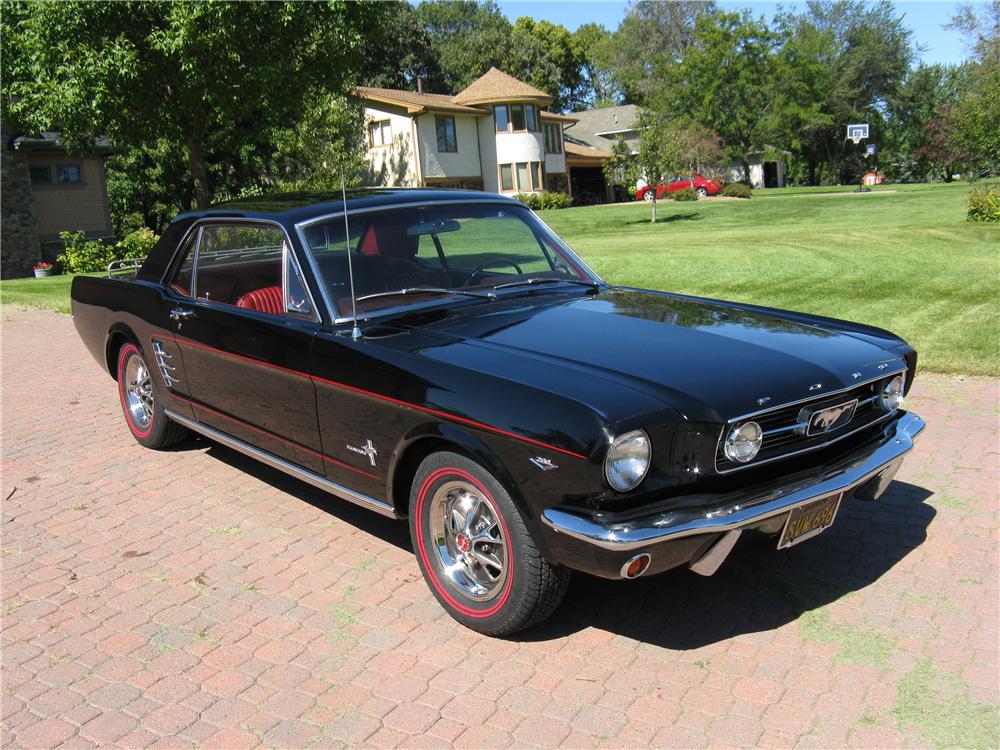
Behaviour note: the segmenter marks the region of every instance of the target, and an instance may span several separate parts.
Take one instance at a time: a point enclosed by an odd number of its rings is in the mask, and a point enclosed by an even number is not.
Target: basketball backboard
[[[849,124],[847,127],[847,138],[857,144],[863,139],[867,139],[869,136],[869,125],[865,123],[863,124]]]

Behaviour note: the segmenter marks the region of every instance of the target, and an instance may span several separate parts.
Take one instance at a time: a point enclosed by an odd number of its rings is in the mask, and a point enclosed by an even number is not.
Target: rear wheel
[[[129,429],[136,441],[145,446],[154,449],[165,448],[182,440],[188,433],[187,429],[169,419],[165,414],[154,377],[139,349],[131,342],[121,348],[118,357],[118,387],[122,408]]]
[[[410,504],[410,530],[421,572],[437,599],[453,618],[470,628],[489,635],[507,635],[529,627],[548,617],[562,600],[569,582],[569,571],[551,565],[540,555],[507,491],[492,475],[471,459],[455,453],[443,452],[430,455],[418,468],[411,491]]]

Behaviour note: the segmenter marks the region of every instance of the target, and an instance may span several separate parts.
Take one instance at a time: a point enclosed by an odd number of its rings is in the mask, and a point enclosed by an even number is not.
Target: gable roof
[[[637,105],[625,105],[575,112],[572,116],[577,119],[577,123],[567,128],[567,135],[601,150],[610,151],[618,134],[625,135],[636,130],[642,108]]]
[[[534,100],[545,105],[551,104],[553,97],[530,85],[501,71],[495,67],[491,67],[486,73],[455,96],[452,100],[457,104],[473,105],[481,103],[517,100]]]
[[[354,91],[355,95],[368,100],[400,106],[406,109],[409,114],[417,114],[427,111],[440,111],[476,115],[482,115],[489,114],[484,110],[455,103],[454,98],[448,95],[420,93],[403,90],[369,87],[356,87]]]

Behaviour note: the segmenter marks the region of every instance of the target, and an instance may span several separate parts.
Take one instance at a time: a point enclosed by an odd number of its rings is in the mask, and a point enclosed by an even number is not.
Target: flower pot
[[[48,277],[52,274],[52,269],[34,269],[34,274],[36,278]]]

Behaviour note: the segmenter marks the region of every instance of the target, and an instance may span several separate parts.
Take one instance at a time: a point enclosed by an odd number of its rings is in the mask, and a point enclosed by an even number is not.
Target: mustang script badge
[[[346,444],[346,448],[351,451],[359,454],[367,456],[372,466],[376,466],[376,459],[378,452],[369,438],[366,445],[362,447],[353,446],[349,444]]]
[[[859,400],[854,399],[848,402],[834,406],[820,409],[814,409],[807,407],[801,410],[799,415],[800,431],[804,426],[804,431],[807,436],[811,436],[825,433],[845,425],[852,420]]]

